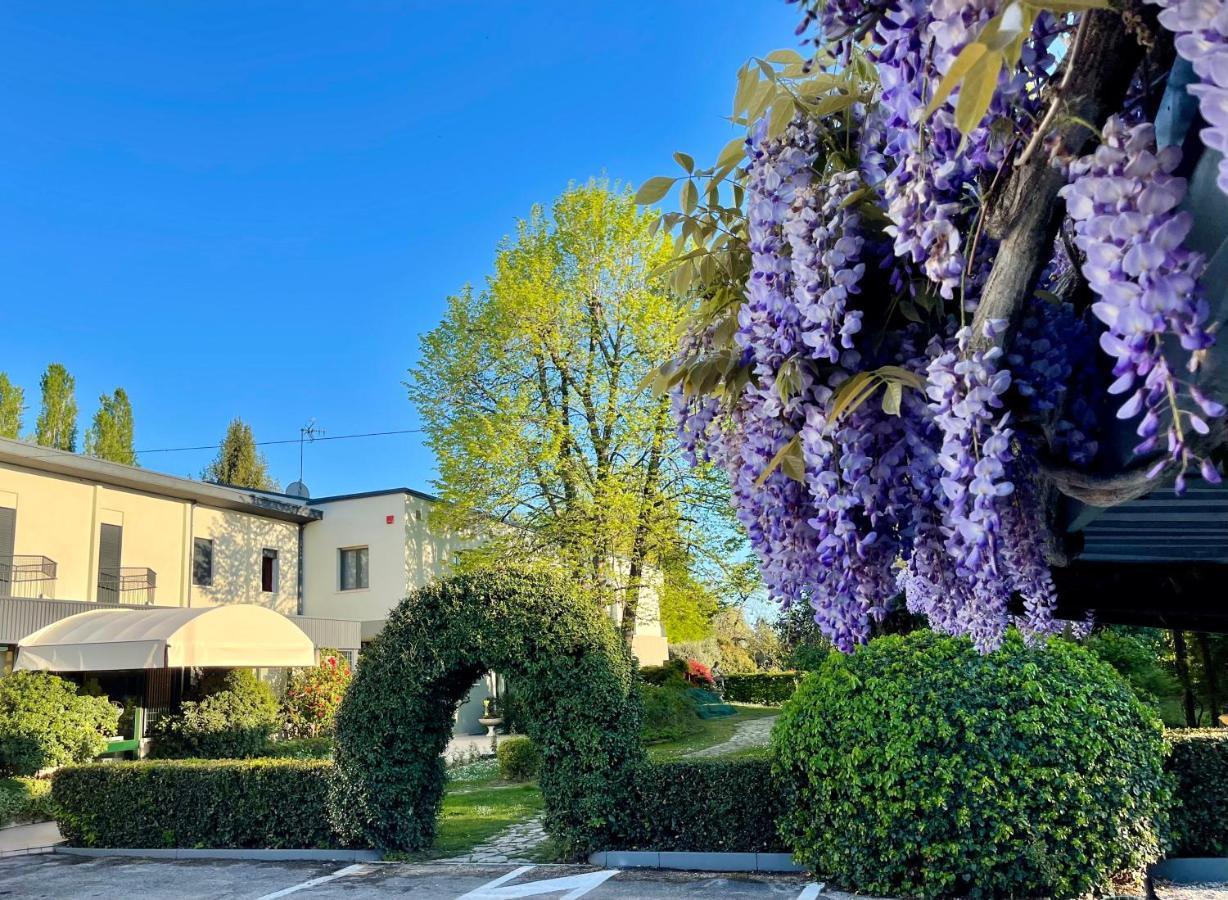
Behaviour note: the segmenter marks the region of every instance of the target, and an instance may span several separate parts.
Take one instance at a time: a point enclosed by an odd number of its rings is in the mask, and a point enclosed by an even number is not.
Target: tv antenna
[[[300,428],[300,437],[299,441],[300,449],[300,469],[298,482],[302,485],[304,470],[304,447],[306,442],[312,442],[316,439],[325,435],[325,430],[316,426],[314,417],[307,424]]]

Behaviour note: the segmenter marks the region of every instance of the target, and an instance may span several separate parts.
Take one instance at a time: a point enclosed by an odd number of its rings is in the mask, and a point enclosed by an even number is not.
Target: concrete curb
[[[123,848],[83,848],[63,846],[55,846],[54,853],[91,857],[140,857],[154,859],[188,860],[193,859],[222,859],[256,861],[376,862],[382,860],[384,854],[377,850],[329,849],[257,849],[235,848],[153,848],[145,849]]]
[[[795,873],[805,872],[805,867],[794,862],[789,853],[716,852],[637,851],[598,851],[590,855],[588,859],[590,864],[604,868],[642,868],[687,871],[726,872]]]
[[[1188,858],[1172,858],[1161,861],[1150,868],[1151,877],[1180,885],[1187,884],[1228,882],[1228,858],[1220,857],[1190,857]]]

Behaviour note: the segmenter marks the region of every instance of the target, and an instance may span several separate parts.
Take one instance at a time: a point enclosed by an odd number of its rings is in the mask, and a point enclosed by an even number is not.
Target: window
[[[193,549],[192,576],[192,584],[200,586],[210,586],[212,582],[213,568],[213,540],[195,537]]]
[[[344,591],[351,590],[365,589],[369,587],[369,569],[368,565],[369,551],[366,546],[356,548],[344,548],[339,550],[340,568],[340,589]]]
[[[272,593],[278,591],[278,550],[265,548],[263,551],[261,563],[261,591]]]

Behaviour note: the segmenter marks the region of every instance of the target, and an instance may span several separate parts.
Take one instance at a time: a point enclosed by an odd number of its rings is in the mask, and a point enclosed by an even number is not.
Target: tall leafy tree
[[[266,460],[258,450],[251,427],[239,418],[235,418],[229,425],[216,457],[201,474],[204,480],[216,483],[263,490],[278,490],[278,484],[269,474]]]
[[[35,441],[40,445],[75,453],[77,436],[77,404],[75,398],[75,379],[61,363],[52,363],[47,367],[40,381],[42,398],[40,412],[36,422]]]
[[[592,590],[600,603],[621,605],[624,640],[632,639],[645,571],[685,541],[704,541],[729,505],[711,484],[711,469],[687,467],[676,447],[668,401],[643,383],[658,359],[668,353],[683,311],[653,272],[670,254],[670,239],[651,228],[651,217],[638,211],[630,195],[600,182],[570,187],[547,212],[538,207],[498,249],[494,273],[481,293],[468,289],[450,299],[444,322],[422,338],[421,360],[407,386],[423,420],[441,472],[437,487],[445,501],[439,520],[447,527],[469,527],[494,520],[521,527],[498,529],[479,556],[527,551],[552,557]]]
[[[19,436],[24,410],[24,390],[19,386],[12,384],[6,373],[0,372],[0,437],[15,438]]]
[[[99,408],[95,414],[92,424],[85,437],[86,453],[94,457],[128,465],[136,465],[136,454],[134,448],[134,430],[132,410],[129,399],[123,388],[117,388],[112,395],[102,394],[99,399]]]

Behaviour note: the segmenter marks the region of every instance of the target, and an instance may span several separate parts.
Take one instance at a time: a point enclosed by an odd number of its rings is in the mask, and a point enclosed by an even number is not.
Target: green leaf
[[[694,169],[694,160],[692,156],[683,152],[679,151],[673,154],[673,157],[684,170],[689,174],[693,173]]]
[[[838,386],[833,396],[832,406],[827,416],[829,428],[835,424],[845,412],[850,411],[860,405],[873,391],[877,387],[878,381],[872,373],[863,371],[855,374]]]
[[[894,365],[886,365],[874,370],[875,374],[887,381],[904,385],[919,390],[923,390],[925,386],[925,381],[920,375],[902,367]]]
[[[794,64],[804,65],[806,61],[796,50],[787,48],[773,51],[767,55],[766,59],[771,62],[787,65]]]
[[[678,179],[664,176],[656,176],[649,179],[640,187],[635,196],[635,202],[639,205],[648,205],[662,200]]]
[[[795,104],[792,98],[786,95],[777,98],[772,108],[767,131],[769,139],[779,136],[793,119],[796,112]]]
[[[776,469],[781,466],[785,459],[793,454],[801,455],[800,434],[796,434],[774,455],[765,468],[756,479],[755,486],[761,486]],[[793,477],[787,470],[786,473],[789,477]]]
[[[889,415],[899,416],[900,412],[903,388],[899,382],[887,383],[882,402],[882,410]]]
[[[983,43],[973,42],[964,47],[958,55],[944,76],[926,109],[924,115],[928,118],[937,110],[968,73],[973,66],[983,58],[988,49]]]
[[[698,192],[694,181],[688,179],[683,185],[681,192],[681,200],[682,208],[685,213],[690,214],[696,207],[698,200]]]
[[[717,167],[722,168],[739,164],[744,159],[746,143],[744,137],[735,138],[728,142],[721,152],[717,159]]]
[[[988,52],[970,69],[961,90],[956,109],[956,125],[965,136],[977,127],[987,112],[997,87],[998,76],[1003,66],[1003,55],[996,51]]]

